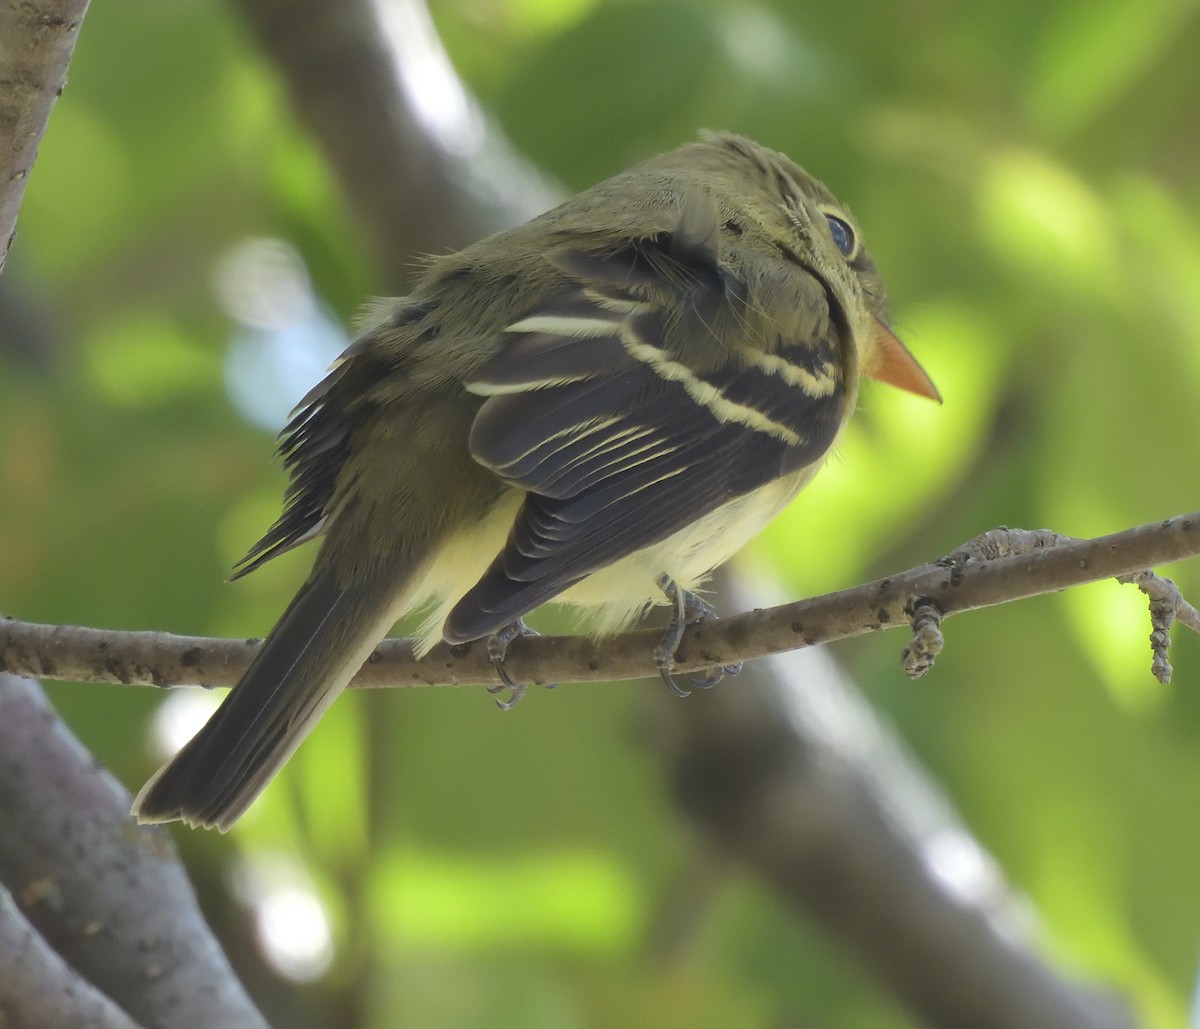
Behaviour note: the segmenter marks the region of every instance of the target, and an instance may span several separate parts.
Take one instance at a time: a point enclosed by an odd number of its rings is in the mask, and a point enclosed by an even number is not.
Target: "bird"
[[[416,649],[484,640],[502,679],[517,688],[502,663],[509,642],[528,631],[523,616],[550,600],[573,606],[597,635],[620,630],[664,602],[672,607],[672,623],[654,657],[670,686],[674,651],[685,625],[712,612],[697,593],[709,574],[766,526],[808,483],[829,455],[854,409],[863,376],[939,401],[934,383],[890,327],[886,291],[853,217],[824,185],[787,157],[740,135],[704,132],[699,139],[631,167],[519,226],[428,262],[409,295],[381,303],[370,323],[294,410],[277,443],[289,477],[282,514],[239,564],[234,579],[308,540],[321,539],[310,574],[239,681],[201,730],[145,784],[132,806],[137,819],[228,830],[260,794],[400,617],[424,611]]]

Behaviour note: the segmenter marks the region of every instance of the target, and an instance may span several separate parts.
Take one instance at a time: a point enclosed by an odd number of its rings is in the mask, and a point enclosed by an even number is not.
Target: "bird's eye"
[[[855,254],[857,249],[857,243],[854,232],[848,223],[842,219],[832,214],[825,214],[833,241],[843,256],[850,260]]]

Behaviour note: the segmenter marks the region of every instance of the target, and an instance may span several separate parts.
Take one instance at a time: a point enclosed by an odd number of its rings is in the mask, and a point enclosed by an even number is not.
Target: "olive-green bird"
[[[411,295],[394,301],[299,404],[279,443],[291,479],[283,514],[241,564],[238,575],[309,539],[323,537],[312,572],[239,683],[201,731],[147,783],[133,806],[138,818],[228,829],[263,790],[399,617],[427,609],[419,647],[487,639],[498,666],[525,613],[552,599],[583,608],[600,634],[628,625],[654,604],[673,603],[677,616],[657,656],[667,679],[681,628],[705,609],[691,591],[763,527],[813,478],[852,413],[864,374],[937,400],[935,386],[889,328],[884,288],[853,219],[825,187],[786,157],[735,135],[712,135],[631,168],[525,224],[430,263]]]

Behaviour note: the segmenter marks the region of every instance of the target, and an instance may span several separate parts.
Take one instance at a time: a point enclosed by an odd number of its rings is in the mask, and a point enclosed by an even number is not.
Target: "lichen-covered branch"
[[[1165,685],[1170,683],[1173,671],[1168,655],[1171,627],[1176,620],[1200,633],[1200,612],[1186,600],[1173,580],[1163,578],[1148,570],[1144,570],[1135,574],[1117,577],[1120,582],[1136,585],[1148,598],[1151,624],[1150,642],[1152,653],[1152,672],[1157,680]]]
[[[1134,573],[1115,576],[1119,583],[1137,585],[1148,598],[1151,623],[1152,675],[1165,686],[1171,681],[1172,669],[1168,656],[1170,627],[1177,620],[1200,633],[1200,612],[1186,600],[1174,582],[1159,576],[1149,569],[1143,569]],[[983,562],[1030,554],[1041,549],[1083,542],[1049,530],[1029,530],[1002,528],[980,534],[941,562],[957,576],[968,561]],[[922,596],[912,598],[907,612],[913,631],[913,638],[902,654],[902,665],[911,679],[921,678],[931,669],[945,642],[940,629],[941,622],[946,613],[935,599]]]

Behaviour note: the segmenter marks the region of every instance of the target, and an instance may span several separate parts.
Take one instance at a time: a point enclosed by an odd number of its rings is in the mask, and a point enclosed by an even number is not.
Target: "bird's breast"
[[[634,623],[650,607],[667,601],[657,581],[665,573],[684,590],[696,590],[711,572],[762,531],[815,475],[819,462],[768,483],[717,508],[663,540],[639,550],[595,572],[560,595],[559,601],[582,608],[590,630],[600,635],[618,631]]]

